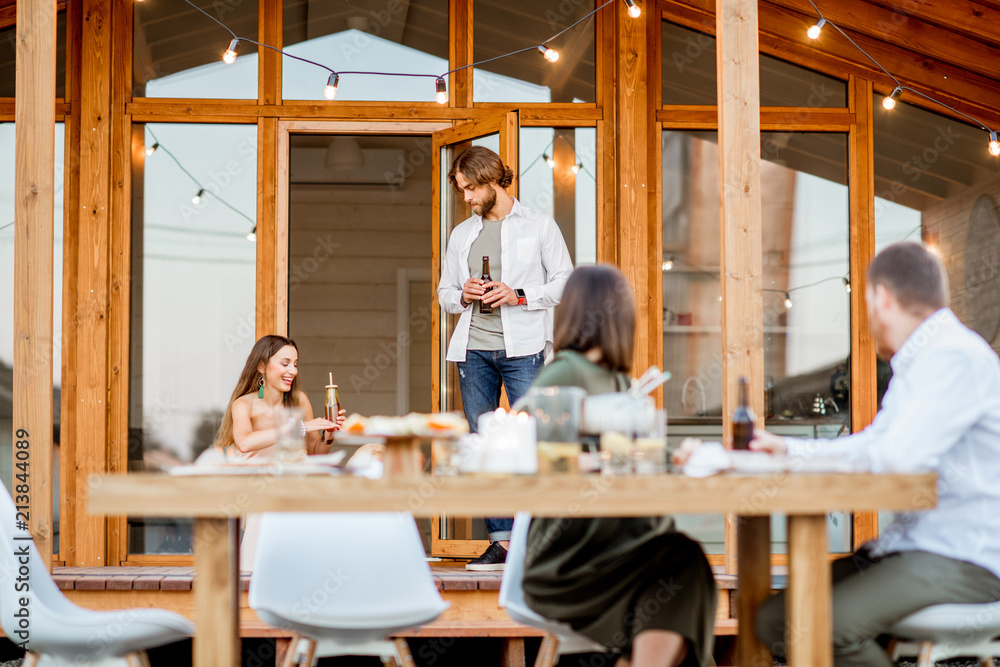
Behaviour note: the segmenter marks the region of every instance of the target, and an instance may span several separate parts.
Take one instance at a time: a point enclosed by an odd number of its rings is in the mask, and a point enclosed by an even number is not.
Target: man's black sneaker
[[[472,571],[500,571],[504,569],[505,562],[507,554],[507,549],[503,548],[499,542],[493,542],[485,552],[479,557],[466,563],[466,569]]]

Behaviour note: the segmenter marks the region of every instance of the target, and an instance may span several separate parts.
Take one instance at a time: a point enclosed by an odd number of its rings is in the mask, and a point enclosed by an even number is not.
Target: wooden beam
[[[786,604],[786,632],[789,664],[813,667],[833,667],[832,639],[831,563],[827,558],[828,540],[825,514],[813,516],[788,516],[789,562],[789,580]]]
[[[76,385],[77,398],[76,433],[87,437],[77,439],[75,465],[79,479],[108,470],[108,366],[109,280],[110,172],[112,52],[111,0],[83,0],[83,14],[81,78],[80,207],[74,214],[78,216],[79,251],[78,266],[77,347],[78,351]],[[66,563],[77,566],[97,566],[106,564],[107,543],[105,519],[77,512],[75,530],[75,554],[65,556]]]
[[[603,110],[603,118],[596,123],[596,146],[597,152],[596,175],[597,223],[596,256],[598,262],[618,264],[618,221],[616,201],[617,191],[617,155],[615,147],[617,108],[614,102],[617,88],[615,79],[617,63],[616,52],[616,17],[614,9],[609,7],[598,12],[595,30],[596,60],[595,64],[596,86],[596,99],[598,110]],[[522,110],[522,124],[526,124],[525,114]]]
[[[66,96],[72,111],[65,119],[64,162],[62,320],[60,442],[60,550],[63,559],[72,558],[75,542],[75,518],[78,506],[77,477],[75,467],[68,462],[75,461],[77,405],[76,395],[77,339],[76,317],[78,300],[77,270],[79,254],[78,214],[80,207],[80,164],[79,157],[80,135],[80,75],[82,22],[81,18],[82,0],[71,0],[67,7],[67,24],[69,28],[67,36]]]
[[[54,150],[56,54],[56,4],[53,0],[17,3],[15,61],[16,80],[15,175],[14,311],[13,316],[14,351],[13,386],[13,484],[10,490],[23,513],[44,563],[51,568],[53,531],[52,492],[53,433],[53,339]]]
[[[738,646],[740,665],[773,665],[769,652],[754,636],[755,621],[758,608],[771,594],[770,529],[770,517],[759,517],[739,516],[737,520],[737,549],[740,555],[738,566],[738,588],[735,601],[736,609],[736,616],[740,621],[738,632],[739,639]]]
[[[907,0],[903,2],[896,0],[876,0],[871,4],[876,4],[900,13],[948,28],[954,33],[960,33],[987,43],[999,43],[996,28],[1000,23],[1000,10],[995,6],[988,6],[972,0]]]
[[[474,8],[472,0],[449,0],[449,70],[471,64],[474,60],[473,49],[473,39],[474,23],[473,16]],[[467,67],[450,75],[447,83],[449,94],[449,107],[471,108],[473,104],[473,67]]]
[[[258,45],[258,104],[263,105],[271,105],[280,104],[282,99],[282,53]],[[283,10],[281,0],[258,0],[258,38],[262,43],[281,48],[283,37]]]
[[[256,236],[256,329],[257,337],[270,334],[287,335],[288,319],[287,301],[288,247],[288,132],[279,132],[279,122],[273,118],[261,118],[258,123],[258,189]],[[279,150],[283,156],[279,167]]]
[[[196,613],[204,610],[209,612],[196,618],[197,630],[193,648],[193,664],[199,667],[217,666],[222,667],[237,667],[241,664],[240,641],[227,641],[227,638],[237,638],[239,623],[239,573],[238,523],[237,519],[213,518],[201,518],[194,521],[194,532],[196,576],[193,586]]]
[[[877,380],[875,346],[870,332],[865,297],[867,267],[874,255],[875,219],[874,204],[875,200],[872,85],[870,81],[853,77],[849,84],[849,103],[858,120],[849,134],[849,202],[851,221],[849,232],[851,293],[850,297],[851,359],[850,377],[851,425],[853,432],[858,432],[871,423],[877,411]],[[853,548],[857,548],[878,535],[878,514],[873,512],[854,514]]]
[[[636,336],[633,365],[642,372],[651,362],[650,313],[655,303],[649,284],[649,248],[650,240],[649,201],[650,175],[648,145],[652,118],[647,87],[649,65],[648,56],[647,23],[656,19],[655,15],[645,11],[637,18],[630,18],[623,3],[614,3],[613,7],[616,27],[616,94],[613,101],[615,108],[615,145],[617,169],[616,198],[618,217],[618,264],[631,283],[636,299]]]
[[[663,254],[662,185],[662,127],[656,120],[657,111],[662,107],[662,86],[656,83],[648,90],[646,110],[647,137],[646,141],[647,161],[649,176],[647,182],[648,237],[646,266],[647,270],[647,283],[649,291],[648,324],[647,330],[650,343],[647,363],[663,369],[664,363],[663,305],[663,274],[662,270]],[[661,33],[661,21],[655,20],[657,15],[653,12],[646,22],[647,62],[647,81],[660,82],[662,78]],[[653,393],[658,409],[663,407],[663,386]],[[639,367],[637,371],[642,372],[646,367]]]
[[[716,0],[717,63],[717,98],[719,150],[720,216],[720,279],[723,302],[721,335],[723,374],[723,440],[728,443],[732,436],[729,418],[738,405],[737,384],[740,377],[747,379],[751,406],[762,425],[763,407],[763,378],[762,231],[760,177],[760,129],[758,28],[756,0]],[[728,516],[726,531],[727,571],[736,571],[736,534],[733,518]],[[750,634],[742,644],[754,641]]]

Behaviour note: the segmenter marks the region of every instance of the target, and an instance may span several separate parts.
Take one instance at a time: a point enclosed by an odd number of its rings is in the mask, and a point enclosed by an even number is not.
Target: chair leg
[[[293,651],[295,645],[294,638],[284,637],[279,637],[275,639],[275,663],[276,667],[286,667],[290,655]]]
[[[145,651],[137,651],[126,654],[125,659],[127,667],[151,667],[148,657]]]
[[[407,642],[405,638],[395,638],[393,641],[402,667],[413,667],[415,663]]]
[[[299,663],[300,667],[316,667],[319,658],[315,655],[316,651],[316,641],[307,637],[300,638],[299,646],[303,648],[301,652],[301,657]]]
[[[932,659],[933,642],[925,641],[920,644],[919,652],[916,667],[934,667],[934,663]]]
[[[543,640],[537,657],[535,663],[535,667],[554,667],[557,661],[557,653],[559,642],[558,638],[552,634],[546,634]]]
[[[525,655],[524,637],[511,637],[503,640],[503,645],[501,661],[502,667],[525,667],[526,664]]]

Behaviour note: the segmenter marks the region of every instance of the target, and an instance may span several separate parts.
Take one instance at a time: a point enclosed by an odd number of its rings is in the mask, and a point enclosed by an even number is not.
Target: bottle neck
[[[745,381],[741,380],[738,385],[738,405],[742,407],[747,407],[748,405],[747,387]]]

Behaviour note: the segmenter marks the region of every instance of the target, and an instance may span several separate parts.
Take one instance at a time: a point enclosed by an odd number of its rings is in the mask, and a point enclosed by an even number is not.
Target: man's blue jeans
[[[527,391],[541,368],[544,359],[542,352],[528,356],[507,358],[504,350],[489,351],[467,350],[465,362],[458,362],[459,383],[465,414],[472,432],[476,432],[478,419],[481,414],[496,410],[499,406],[502,386],[506,388],[507,397],[511,405],[517,402]],[[510,540],[513,518],[485,518],[490,542]]]

